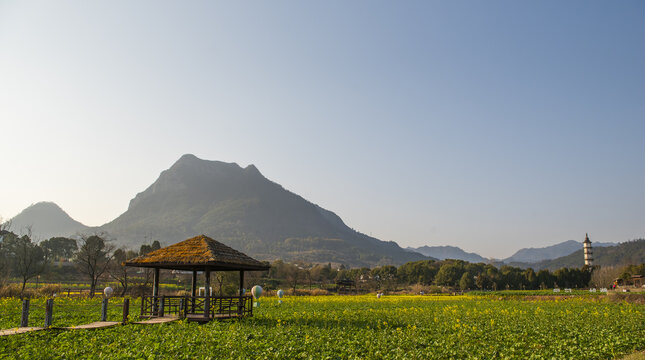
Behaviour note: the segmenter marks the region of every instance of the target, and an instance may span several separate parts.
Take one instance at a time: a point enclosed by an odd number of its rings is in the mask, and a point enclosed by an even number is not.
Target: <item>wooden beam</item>
[[[210,269],[206,268],[205,271],[205,294],[204,313],[204,317],[207,319],[211,318],[210,317]]]
[[[191,297],[191,311],[190,311],[193,315],[195,312],[195,298],[197,294],[197,270],[193,270],[192,273]]]
[[[240,269],[239,293],[238,312],[238,316],[243,316],[243,310],[244,302],[243,298],[244,280],[244,271]]]
[[[160,269],[158,268],[154,268],[153,289],[153,296],[152,300],[153,308],[153,315],[157,316],[158,312],[158,299],[157,299],[159,292],[159,285]]]
[[[159,283],[160,269],[158,268],[154,268],[153,290],[153,296],[158,296],[159,290]]]
[[[194,270],[192,272],[192,277],[191,292],[191,296],[194,297],[196,296],[197,284],[197,272],[198,271]]]

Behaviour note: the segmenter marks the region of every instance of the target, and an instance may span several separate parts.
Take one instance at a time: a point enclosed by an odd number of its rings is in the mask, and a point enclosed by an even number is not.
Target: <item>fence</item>
[[[171,315],[182,317],[190,317],[190,315],[202,315],[207,318],[237,317],[248,316],[252,316],[252,296],[207,297],[199,296],[194,297],[190,296],[143,296],[141,306],[141,317],[161,317]],[[210,306],[206,307],[207,302]]]
[[[73,314],[76,312],[82,313],[83,311],[79,308],[88,307],[94,308],[96,316],[94,319],[104,322],[108,320],[108,308],[111,307],[121,308],[120,314],[121,323],[128,322],[130,311],[130,298],[125,298],[122,303],[110,305],[110,301],[106,298],[101,300],[99,309],[96,304],[81,304],[67,305],[61,304],[60,307],[56,306],[55,299],[47,299],[43,305],[33,306],[30,299],[26,299],[22,300],[22,304],[20,316],[19,327],[41,327],[48,328],[60,324],[54,324],[55,320],[55,314],[60,308],[62,313]],[[63,323],[62,326],[69,326],[74,324]],[[72,311],[70,312],[65,312],[65,308]],[[69,307],[74,307],[74,309],[69,309]]]

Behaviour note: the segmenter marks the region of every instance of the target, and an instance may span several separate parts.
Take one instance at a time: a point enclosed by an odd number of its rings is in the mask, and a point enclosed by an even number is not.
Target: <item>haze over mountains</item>
[[[10,220],[11,230],[17,233],[25,233],[30,229],[35,239],[46,239],[59,236],[69,236],[78,233],[88,232],[91,228],[73,219],[62,209],[56,204],[52,202],[39,202],[28,207],[20,213]]]
[[[487,263],[489,260],[475,253],[469,253],[465,251],[458,247],[452,246],[423,246],[416,248],[408,247],[407,250],[415,251],[424,255],[427,256],[436,258],[440,260],[449,259],[456,259],[476,263],[482,262]]]
[[[640,264],[645,263],[645,239],[635,239],[635,240],[623,242],[619,244],[613,244],[600,246],[593,248],[594,265],[605,266],[621,266],[631,264]],[[543,269],[547,269],[553,271],[565,267],[571,268],[573,267],[578,268],[584,266],[583,254],[583,250],[579,249],[567,255],[553,259],[544,260],[534,263],[510,263],[510,265],[525,268],[530,267],[537,271]]]
[[[13,231],[22,232],[30,225],[35,239],[44,239],[56,236],[69,236],[79,233],[106,231],[120,244],[134,249],[158,239],[165,246],[199,234],[206,234],[252,256],[265,260],[275,259],[341,263],[352,266],[370,266],[402,263],[430,258],[443,259],[457,259],[473,262],[499,262],[452,246],[424,246],[417,248],[402,249],[394,242],[387,242],[365,235],[350,228],[337,215],[310,202],[267,179],[252,165],[243,168],[236,164],[203,160],[191,155],[184,155],[168,169],[162,172],[155,182],[131,200],[127,211],[112,221],[99,227],[88,227],[73,219],[54,203],[44,202],[30,206],[11,220]],[[501,262],[523,267],[539,262],[566,256],[582,249],[582,243],[570,240],[552,246],[522,249]],[[593,243],[594,247],[616,245],[611,243]]]
[[[511,256],[503,260],[504,263],[536,263],[545,260],[554,259],[571,254],[579,250],[581,251],[584,243],[573,240],[569,240],[564,242],[553,245],[540,248],[527,248],[521,249]],[[614,243],[607,243],[593,242],[592,247],[599,247],[614,246],[618,244]]]
[[[424,246],[416,248],[407,247],[408,250],[418,252],[426,256],[433,257],[441,260],[446,259],[455,259],[478,263],[478,262],[491,263],[512,264],[525,267],[526,265],[567,256],[583,248],[583,243],[573,240],[569,240],[554,245],[538,248],[524,248],[519,250],[511,256],[501,260],[485,258],[475,253],[470,253],[465,251],[458,247],[450,246]],[[615,243],[593,243],[593,247],[604,247],[618,245]]]
[[[199,234],[206,234],[252,256],[265,260],[301,260],[315,262],[332,262],[355,266],[368,266],[390,264],[400,264],[410,261],[426,259],[424,255],[406,251],[393,242],[382,241],[351,229],[337,215],[314,204],[268,180],[253,165],[243,168],[234,163],[202,160],[192,155],[184,155],[167,170],[163,171],[154,183],[130,201],[127,211],[114,220],[97,228],[89,228],[73,220],[54,204],[37,204],[14,218],[14,225],[33,224],[34,229],[45,237],[54,233],[58,236],[71,235],[79,231],[105,231],[116,238],[118,244],[135,248],[158,239],[165,246]],[[27,216],[37,213],[34,209],[52,211],[57,219],[62,219],[65,225],[53,226],[44,222],[41,216]]]

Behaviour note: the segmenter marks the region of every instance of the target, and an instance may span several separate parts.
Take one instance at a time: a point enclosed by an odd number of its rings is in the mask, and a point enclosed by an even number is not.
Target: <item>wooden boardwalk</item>
[[[92,323],[77,326],[67,327],[57,327],[57,329],[71,330],[84,329],[97,329],[110,327],[115,326],[121,324],[120,322],[108,321],[100,321]]]
[[[166,323],[176,321],[180,319],[177,317],[172,317],[168,316],[170,317],[161,317],[149,318],[151,319],[135,322],[133,323],[135,324],[155,324]]]
[[[0,336],[4,336],[11,335],[19,334],[36,331],[42,330],[45,328],[37,327],[17,327],[19,328],[14,328],[10,329],[0,330]]]
[[[51,327],[51,329],[62,330],[86,330],[107,328],[122,324],[121,322],[109,321],[99,321],[91,323],[76,326],[64,327]],[[6,336],[26,333],[35,331],[46,330],[45,328],[39,327],[18,327],[15,328],[0,330],[0,336]],[[179,317],[159,317],[141,321],[131,323],[133,324],[141,324],[145,325],[150,324],[156,324],[167,323],[179,320]]]

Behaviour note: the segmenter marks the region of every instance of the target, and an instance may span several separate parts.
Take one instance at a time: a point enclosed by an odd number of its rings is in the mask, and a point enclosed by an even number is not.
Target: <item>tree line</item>
[[[645,272],[645,266],[635,266],[609,271],[596,268],[562,268],[557,271],[525,269],[509,266],[496,267],[490,264],[478,263],[447,259],[442,261],[426,260],[411,262],[398,266],[389,265],[373,268],[348,268],[342,265],[333,268],[331,264],[314,264],[302,262],[289,263],[279,260],[272,262],[270,270],[261,273],[249,272],[246,281],[264,285],[268,289],[286,288],[295,293],[303,289],[333,290],[338,288],[337,283],[343,280],[352,282],[354,290],[371,291],[383,290],[388,291],[411,290],[414,286],[429,287],[435,291],[448,290],[533,290],[559,287],[570,288],[584,288],[589,286],[593,273],[599,286],[609,286],[611,278],[620,270],[619,275],[627,279],[632,274]],[[95,294],[99,281],[117,282],[120,295],[144,293],[152,283],[152,271],[148,269],[126,267],[121,264],[125,261],[161,248],[159,241],[143,245],[136,251],[125,248],[116,248],[106,233],[80,235],[75,238],[56,237],[38,242],[33,241],[29,230],[21,236],[5,229],[0,229],[0,286],[10,280],[19,283],[21,295],[25,290],[26,284],[41,276],[48,282],[83,279],[90,286],[90,297]],[[237,274],[230,272],[214,272],[212,285],[216,293],[223,295],[233,295],[239,287]],[[178,272],[169,272],[163,276],[164,280],[186,285],[189,281],[189,275]]]
[[[142,245],[138,252],[113,246],[107,234],[103,233],[80,235],[76,238],[56,237],[37,242],[32,239],[30,228],[25,230],[25,234],[19,235],[4,228],[0,232],[0,286],[7,284],[11,280],[18,280],[20,287],[20,295],[24,294],[27,283],[40,278],[49,282],[68,280],[76,281],[81,280],[89,283],[90,296],[94,296],[99,280],[119,282],[123,296],[132,287],[145,287],[151,282],[151,271],[135,269],[129,269],[122,265],[124,261],[160,248],[160,244],[157,240],[148,245]]]
[[[573,288],[586,288],[591,280],[592,269],[587,267],[579,268],[563,268],[555,271],[543,270],[536,272],[532,269],[525,269],[509,266],[496,267],[490,264],[468,262],[460,260],[447,259],[442,261],[428,260],[409,262],[398,267],[390,265],[373,268],[366,267],[349,269],[342,266],[334,270],[330,265],[295,263],[291,264],[280,261],[274,261],[265,279],[270,287],[281,285],[296,291],[298,287],[325,287],[341,280],[350,280],[357,289],[372,291],[382,290],[395,291],[416,285],[454,290],[532,290],[558,287]]]

